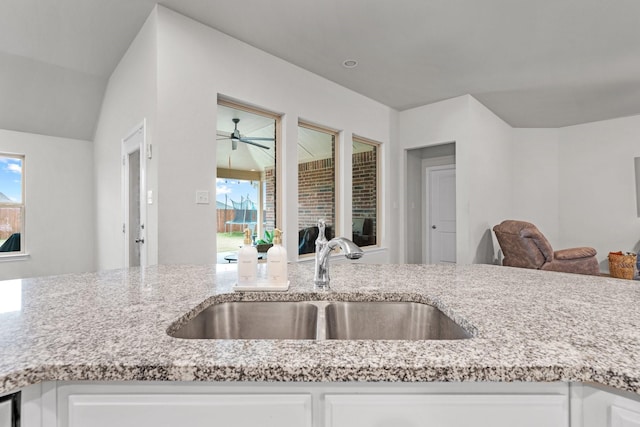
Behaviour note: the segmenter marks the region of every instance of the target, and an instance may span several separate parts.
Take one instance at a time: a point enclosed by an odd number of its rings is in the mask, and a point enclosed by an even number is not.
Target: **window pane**
[[[24,217],[23,198],[23,158],[20,156],[0,155],[0,253],[5,252],[20,252]]]
[[[22,203],[22,172],[23,160],[24,159],[0,155],[0,203]]]
[[[22,227],[22,207],[0,207],[0,252],[21,252],[21,247],[20,243]]]
[[[324,219],[327,225],[325,232],[326,238],[330,239],[335,236],[335,220],[336,216],[335,201],[335,151],[336,135],[329,131],[325,132],[300,125],[298,129],[299,133],[298,148],[298,216],[299,242],[299,255],[315,252],[315,242],[318,232],[317,225],[318,219]]]
[[[374,144],[362,142],[354,139],[353,144],[352,167],[352,233],[353,241],[361,247],[375,245],[377,244],[377,211],[378,197],[377,178],[378,172],[377,168],[378,146]]]
[[[219,263],[227,263],[243,243],[243,230],[247,228],[251,229],[255,241],[265,238],[265,230],[273,230],[276,225],[276,188],[276,118],[249,108],[220,101],[218,108],[216,156],[217,160],[216,191],[217,217],[217,250]]]

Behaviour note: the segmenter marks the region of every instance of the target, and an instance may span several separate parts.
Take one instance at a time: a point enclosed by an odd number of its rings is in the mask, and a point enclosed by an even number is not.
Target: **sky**
[[[251,181],[245,181],[232,179],[218,178],[216,180],[216,200],[225,204],[225,194],[227,197],[227,203],[230,208],[232,208],[232,200],[239,203],[241,201],[241,197],[245,198],[249,195],[250,200],[256,203],[258,199],[257,194],[257,190],[251,183]]]
[[[22,171],[22,161],[23,160],[0,156],[0,192],[2,193],[13,201],[20,202],[22,193],[21,187]]]

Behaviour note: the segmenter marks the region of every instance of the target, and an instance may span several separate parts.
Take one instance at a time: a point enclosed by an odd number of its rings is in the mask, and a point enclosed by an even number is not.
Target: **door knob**
[[[437,228],[436,225],[431,225],[433,226],[430,228],[435,229]]]

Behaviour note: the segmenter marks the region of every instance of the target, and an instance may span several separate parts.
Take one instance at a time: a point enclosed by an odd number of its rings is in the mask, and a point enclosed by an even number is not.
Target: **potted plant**
[[[263,253],[267,252],[269,248],[273,247],[273,231],[264,230],[264,238],[256,241],[256,248],[259,253]]]

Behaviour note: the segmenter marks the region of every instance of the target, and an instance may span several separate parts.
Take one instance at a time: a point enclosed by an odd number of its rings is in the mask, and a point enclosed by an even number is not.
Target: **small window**
[[[352,237],[354,242],[361,247],[378,245],[378,232],[379,182],[378,178],[379,174],[379,144],[359,138],[353,137],[352,170]]]
[[[0,255],[6,255],[10,253],[20,253],[24,252],[24,165],[24,156],[20,155],[6,154],[0,153]]]
[[[319,219],[324,219],[326,223],[325,237],[329,240],[337,234],[336,189],[336,144],[338,132],[305,123],[300,122],[298,129],[298,228],[299,240],[298,251],[299,255],[315,253],[315,243],[318,233],[317,223]]]

